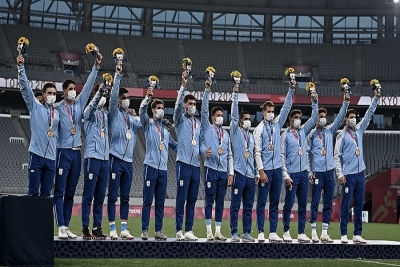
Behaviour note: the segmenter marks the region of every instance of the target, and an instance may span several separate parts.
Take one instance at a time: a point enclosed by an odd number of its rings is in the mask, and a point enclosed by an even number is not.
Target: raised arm
[[[292,106],[293,98],[293,96],[295,89],[289,89],[283,106],[279,114],[279,125],[280,129],[282,128],[286,120]]]
[[[231,135],[232,135],[238,130],[239,122],[239,117],[238,98],[238,93],[234,92],[233,95],[233,99],[231,109],[231,120],[230,127]]]
[[[117,114],[118,107],[119,95],[119,91],[120,81],[123,75],[120,73],[116,72],[114,77],[114,81],[112,89],[110,96],[109,109],[109,113],[111,117],[115,116],[116,112]]]
[[[148,106],[152,98],[148,95],[146,95],[146,96],[142,101],[140,105],[139,111],[139,115],[141,124],[145,131],[148,129],[149,123],[149,117],[147,112],[148,108]]]
[[[338,115],[337,116],[332,124],[331,128],[333,133],[335,133],[344,122],[345,121],[345,117],[349,103],[348,101],[344,101]]]
[[[379,98],[376,96],[375,96],[363,118],[359,123],[357,126],[364,132],[367,128],[369,124],[376,109],[378,102]]]
[[[280,140],[281,138],[281,153],[282,171],[282,178],[285,180],[290,178],[287,172],[286,163],[286,144],[285,146],[287,131],[284,131],[281,135]]]
[[[185,95],[185,92],[187,89],[186,85],[187,81],[187,75],[185,70],[182,74],[182,84],[178,92],[177,100],[176,100],[174,112],[173,117],[174,124],[175,124],[177,128],[178,126],[182,121],[182,116],[184,113],[183,103]]]
[[[335,171],[338,178],[339,178],[343,177],[342,164],[343,157],[342,154],[342,146],[345,130],[347,128],[345,128],[337,135],[336,140],[334,152],[334,157]]]
[[[94,66],[93,65],[92,70],[83,88],[76,101],[83,107],[85,106],[90,96],[92,89],[93,88],[98,74],[99,66],[100,63],[97,64],[98,60],[96,57],[96,62]]]
[[[176,152],[177,152],[177,142],[174,140],[173,139],[171,135],[170,136],[168,145],[169,149],[170,149]]]
[[[34,107],[34,105],[38,104],[38,103],[29,84],[25,71],[25,69],[23,65],[19,65],[18,68],[18,75],[20,87],[20,90],[23,97],[29,110],[32,111]]]
[[[264,126],[264,121],[262,121],[255,129],[253,133],[255,145],[254,151],[256,166],[257,172],[257,174],[259,170],[264,169],[263,163],[262,160],[262,154],[261,156],[262,150],[262,134]]]
[[[312,101],[312,112],[311,116],[303,126],[305,134],[307,136],[314,127],[318,118],[318,101]]]
[[[205,89],[202,102],[201,111],[201,129],[204,131],[206,131],[210,124],[209,121],[209,101],[210,91],[209,89]]]
[[[84,113],[84,119],[88,120],[91,119],[96,109],[103,94],[104,93],[103,88],[103,84],[101,84],[98,91],[95,95],[94,98],[90,101],[89,105],[85,108]]]
[[[234,161],[233,156],[231,143],[231,139],[229,137],[228,148],[228,173],[229,171],[228,175],[234,175]]]

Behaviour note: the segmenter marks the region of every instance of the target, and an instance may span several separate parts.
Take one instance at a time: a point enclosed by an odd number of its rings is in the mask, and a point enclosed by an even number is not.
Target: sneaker
[[[161,231],[157,231],[154,236],[155,240],[159,241],[163,241],[167,240],[167,236]]]
[[[117,240],[118,239],[118,235],[116,230],[111,230],[110,232],[110,236],[111,240]]]
[[[343,235],[342,237],[341,235],[341,243],[343,244],[347,244],[348,242],[348,240],[347,235]]]
[[[332,243],[334,242],[330,237],[329,235],[321,235],[320,239],[321,241],[321,243]]]
[[[142,230],[141,239],[144,240],[148,240],[148,232],[149,231],[145,230],[143,232]]]
[[[360,235],[356,235],[354,236],[353,237],[353,243],[358,244],[365,244],[367,243],[365,239],[363,239]]]
[[[92,235],[91,235],[88,227],[84,227],[82,230],[82,236],[83,240],[90,240],[92,239]]]
[[[240,242],[240,239],[237,233],[233,234],[231,238],[231,242],[237,243]]]
[[[184,234],[184,239],[187,241],[197,241],[198,239],[198,237],[194,235],[194,232],[193,231],[189,231]]]
[[[182,230],[181,230],[177,232],[176,235],[176,241],[184,241],[185,239],[184,234],[183,236]]]
[[[258,235],[258,239],[257,237],[259,243],[264,243],[265,241],[265,239],[264,232],[260,232]]]
[[[313,232],[312,235],[312,242],[315,243],[319,243],[320,239],[319,240],[318,236],[316,232]]]
[[[105,240],[107,236],[102,233],[102,228],[100,227],[96,227],[92,229],[92,235],[94,239],[101,240]]]
[[[126,229],[126,230],[121,231],[120,237],[125,240],[133,240],[134,238],[135,237],[131,235],[129,231],[129,230]]]
[[[282,238],[278,237],[280,236],[276,234],[278,233],[270,233],[269,236],[269,242],[272,243],[281,243],[283,241]]]
[[[77,237],[77,235],[71,232],[68,228],[67,226],[65,229],[66,234],[67,234],[69,239],[76,239]]]
[[[58,237],[60,239],[68,239],[68,234],[66,232],[65,227],[61,226],[60,228],[59,226]]]
[[[207,241],[212,241],[216,240],[214,238],[214,234],[213,236],[212,232],[207,232]]]
[[[290,232],[288,231],[286,232],[284,232],[283,237],[283,242],[290,242],[290,244],[293,240],[291,237]]]
[[[306,234],[298,234],[298,242],[301,243],[310,243],[311,239],[310,241],[310,237],[309,239]]]
[[[248,233],[244,233],[242,236],[242,242],[255,242],[255,239]]]
[[[219,232],[216,232],[214,236],[214,240],[217,241],[222,241],[224,242],[228,239]]]

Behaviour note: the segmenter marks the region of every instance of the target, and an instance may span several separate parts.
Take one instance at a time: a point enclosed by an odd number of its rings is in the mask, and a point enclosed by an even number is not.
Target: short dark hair
[[[75,84],[75,81],[68,79],[64,81],[62,85],[63,90],[67,89],[70,83],[71,84]]]
[[[263,104],[262,109],[262,110],[266,110],[267,107],[275,107],[275,106],[271,101],[267,101]]]
[[[353,109],[349,109],[346,113],[346,118],[348,118],[350,114],[354,114],[357,115],[356,111]]]
[[[43,93],[46,93],[48,88],[55,88],[56,90],[56,86],[55,84],[51,82],[48,82],[44,84],[43,89]]]
[[[248,115],[246,114],[250,115],[250,112],[246,111],[242,111],[239,116],[240,121],[242,118],[243,120],[244,115]]]
[[[164,105],[164,102],[161,100],[156,98],[156,99],[153,100],[151,104],[151,108],[154,109],[155,109],[158,104],[160,104]]]
[[[184,99],[184,103],[186,103],[190,100],[196,100],[195,96],[194,96],[190,94],[189,94],[185,96]]]
[[[118,93],[119,97],[123,95],[125,93],[129,93],[127,89],[123,87],[122,86],[119,90],[119,95]]]
[[[97,93],[98,89],[99,91],[100,84],[96,84],[93,89],[94,93]]]
[[[302,113],[300,109],[295,109],[291,111],[289,116],[291,119],[294,115],[298,114],[302,115]]]
[[[319,107],[318,114],[323,113],[327,114],[327,110],[325,108],[321,107],[320,109]]]
[[[219,111],[223,112],[223,110],[220,106],[216,106],[212,108],[211,111],[211,115],[214,116],[217,111]]]

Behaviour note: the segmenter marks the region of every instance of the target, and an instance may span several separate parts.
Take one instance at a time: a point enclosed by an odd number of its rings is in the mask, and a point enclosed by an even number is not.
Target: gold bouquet
[[[210,66],[208,67],[207,67],[205,71],[206,73],[206,79],[214,83],[216,83],[215,76],[216,71],[214,67]]]
[[[287,68],[285,71],[285,75],[289,77],[290,85],[291,88],[295,88],[296,82],[295,77],[296,79],[295,73],[295,69],[293,68]]]
[[[186,72],[190,79],[192,77],[191,72],[192,64],[192,60],[189,58],[185,58],[183,59],[182,60],[182,67]]]
[[[305,87],[305,89],[308,94],[308,96],[312,96],[310,97],[315,101],[317,100],[318,96],[317,97],[316,87],[314,83],[312,82],[308,82]]]
[[[112,74],[111,76],[109,73],[105,73],[102,75],[103,81],[104,82],[111,84],[112,84],[113,80]]]
[[[296,73],[295,72],[294,68],[287,68],[285,71],[285,75],[288,76],[292,73]]]
[[[146,88],[150,88],[154,89],[155,88],[160,89],[159,80],[157,76],[153,75],[150,75],[145,85]]]
[[[242,76],[240,72],[236,70],[232,71],[230,75],[232,79],[236,86],[236,87],[240,87],[238,86],[240,85],[242,81],[241,76]]]
[[[375,79],[373,79],[370,82],[370,86],[371,84],[372,88],[371,90],[373,91],[377,91],[377,96],[380,97],[381,97],[381,86],[379,80]]]
[[[20,37],[18,40],[17,50],[19,54],[21,54],[25,57],[27,57],[26,47],[29,46],[30,43],[28,39],[24,37]]]
[[[90,53],[95,57],[99,58],[99,54],[100,54],[99,48],[92,43],[90,43],[86,45],[85,50],[86,48],[86,53]]]
[[[112,54],[114,58],[116,63],[118,64],[122,64],[122,62],[124,59],[125,55],[124,51],[120,48],[116,48],[116,50],[115,48]]]

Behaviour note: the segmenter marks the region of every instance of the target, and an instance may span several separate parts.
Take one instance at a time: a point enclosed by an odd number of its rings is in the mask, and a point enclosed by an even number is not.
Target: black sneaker
[[[96,239],[101,240],[105,240],[107,236],[102,233],[102,228],[100,227],[95,227],[94,229],[93,227],[92,234],[93,238]]]
[[[91,235],[88,227],[84,227],[82,230],[82,236],[84,240],[88,240],[92,239],[92,235]]]

